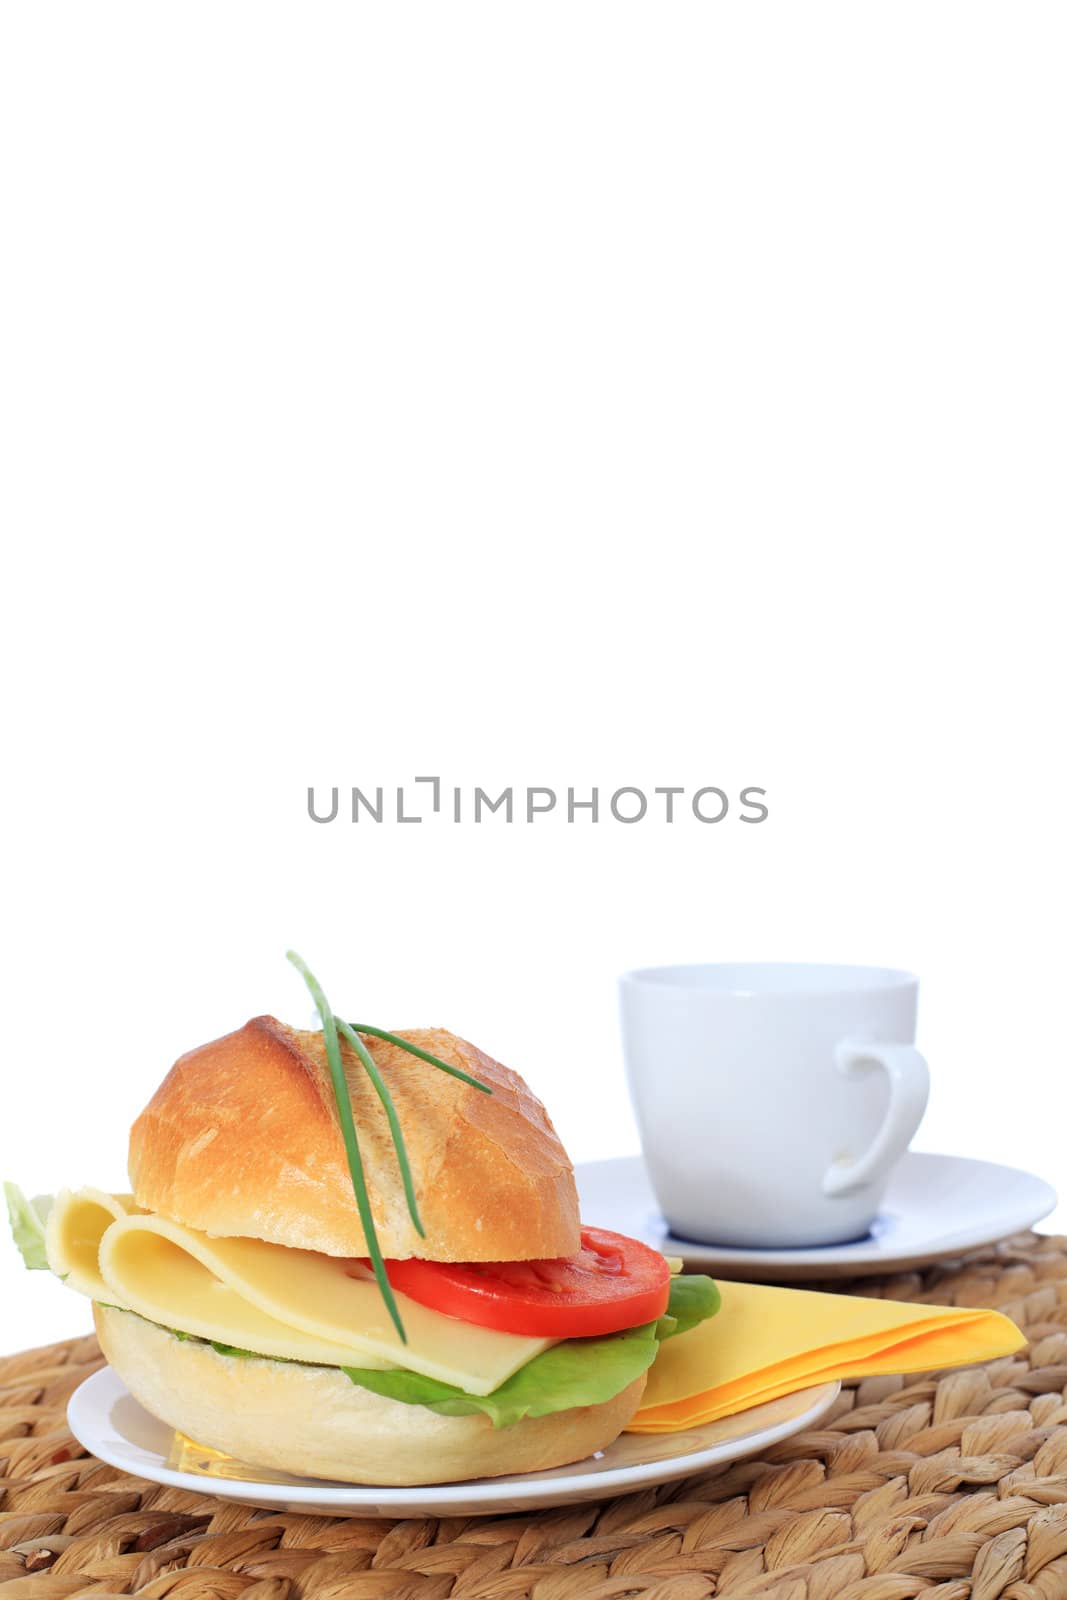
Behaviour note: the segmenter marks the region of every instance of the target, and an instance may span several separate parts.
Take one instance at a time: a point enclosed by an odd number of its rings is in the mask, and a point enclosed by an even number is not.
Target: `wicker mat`
[[[874,1379],[846,1389],[824,1425],[774,1448],[766,1457],[602,1503],[520,1516],[414,1520],[340,1519],[259,1511],[142,1482],[87,1457],[65,1428],[65,1404],[71,1392],[101,1361],[91,1337],[0,1360],[0,1600],[57,1600],[84,1595],[278,1600],[305,1595],[320,1600],[445,1600],[597,1600],[634,1595],[650,1600],[696,1600],[709,1595],[789,1600],[1067,1600],[1067,1239],[1028,1234],[954,1264],[889,1279],[856,1281],[845,1292],[1001,1308],[1028,1330],[1029,1352],[981,1367],[903,1379]]]

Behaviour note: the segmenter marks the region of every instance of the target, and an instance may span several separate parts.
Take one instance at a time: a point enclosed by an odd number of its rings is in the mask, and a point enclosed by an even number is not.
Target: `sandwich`
[[[48,1268],[91,1300],[100,1349],[130,1391],[147,1410],[189,1438],[251,1466],[358,1484],[431,1484],[551,1468],[581,1459],[611,1443],[633,1418],[662,1341],[715,1313],[718,1291],[638,1241],[581,1222],[572,1167],[543,1106],[519,1075],[444,1028],[388,1033],[338,1019],[301,963],[319,1008],[322,1030],[300,1030],[266,1015],[179,1058],[132,1126],[129,1148],[129,1194],[86,1188],[31,1202],[7,1185],[13,1231],[28,1266]]]

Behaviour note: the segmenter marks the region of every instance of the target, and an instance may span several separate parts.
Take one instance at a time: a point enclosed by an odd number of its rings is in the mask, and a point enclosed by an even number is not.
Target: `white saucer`
[[[1044,1180],[1023,1171],[988,1162],[944,1155],[908,1152],[891,1176],[883,1206],[867,1238],[845,1244],[813,1248],[753,1250],[696,1243],[674,1237],[658,1210],[642,1157],[634,1156],[580,1165],[576,1170],[583,1220],[641,1239],[668,1255],[682,1256],[688,1266],[712,1270],[730,1279],[780,1282],[878,1274],[917,1267],[969,1251],[1027,1229],[1055,1208],[1058,1195]]]
[[[776,1443],[813,1425],[824,1415],[841,1391],[838,1382],[826,1383],[693,1430],[670,1435],[623,1435],[604,1451],[584,1461],[553,1470],[454,1484],[402,1488],[357,1486],[257,1470],[226,1461],[227,1477],[190,1469],[198,1459],[193,1446],[177,1452],[174,1432],[140,1406],[113,1370],[106,1367],[83,1382],[69,1400],[67,1416],[72,1433],[91,1452],[109,1464],[138,1477],[183,1489],[276,1510],[350,1516],[407,1517],[502,1514],[602,1499],[641,1489],[762,1452]],[[169,1464],[178,1456],[185,1470]]]

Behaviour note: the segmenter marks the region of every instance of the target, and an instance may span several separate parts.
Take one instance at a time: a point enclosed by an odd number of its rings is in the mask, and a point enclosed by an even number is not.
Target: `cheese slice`
[[[328,1365],[375,1367],[401,1366],[477,1394],[488,1394],[555,1341],[497,1332],[447,1317],[398,1293],[396,1297],[408,1341],[400,1341],[373,1277],[357,1262],[244,1238],[214,1238],[163,1217],[126,1208],[121,1198],[86,1190],[57,1199],[57,1236],[64,1244],[48,1256],[54,1271],[62,1269],[72,1287],[168,1327],[262,1354]]]
[[[228,1280],[216,1254],[203,1259],[198,1244],[206,1238],[159,1217],[127,1220],[148,1225],[124,1231],[121,1219],[101,1237],[100,1267],[107,1298],[161,1325],[261,1355],[325,1365],[341,1365],[383,1368],[390,1365],[348,1340],[333,1340],[287,1324],[247,1299]]]
[[[112,1223],[101,1239],[98,1262],[104,1280],[130,1307],[156,1322],[217,1338],[212,1330],[240,1315],[243,1335],[225,1341],[254,1349],[255,1312],[279,1323],[288,1333],[291,1350],[293,1330],[343,1350],[331,1363],[353,1365],[398,1365],[477,1394],[488,1394],[552,1342],[500,1333],[451,1318],[398,1294],[397,1301],[408,1342],[400,1340],[376,1283],[358,1262],[244,1238],[215,1238],[157,1216],[126,1216]],[[263,1354],[289,1353],[274,1347]]]
[[[101,1238],[111,1224],[136,1209],[132,1196],[114,1195],[92,1188],[84,1188],[74,1193],[66,1188],[58,1193],[50,1211],[45,1230],[46,1255],[51,1271],[79,1293],[122,1306],[122,1302],[110,1294],[99,1271],[98,1258]]]

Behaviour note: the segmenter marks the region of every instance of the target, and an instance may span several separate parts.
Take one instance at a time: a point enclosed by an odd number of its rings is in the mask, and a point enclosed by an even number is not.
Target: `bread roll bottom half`
[[[356,1386],[341,1370],[258,1358],[221,1356],[208,1344],[175,1337],[164,1328],[129,1313],[95,1303],[94,1316],[102,1352],[136,1399],[153,1415],[201,1444],[218,1449],[249,1465],[342,1482],[384,1486],[427,1485],[547,1469],[578,1461],[613,1442],[637,1410],[645,1385],[644,1375],[606,1403],[571,1409],[497,1429],[484,1414],[456,1417],[442,1416],[425,1407],[392,1400]]]

